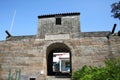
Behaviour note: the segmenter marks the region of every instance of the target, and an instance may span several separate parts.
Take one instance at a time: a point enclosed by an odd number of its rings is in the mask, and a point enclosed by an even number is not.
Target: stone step
[[[69,78],[48,78],[50,79],[47,78],[46,80],[72,80]]]
[[[46,80],[71,80],[71,78],[57,78],[53,76],[49,76],[49,78],[48,76]]]

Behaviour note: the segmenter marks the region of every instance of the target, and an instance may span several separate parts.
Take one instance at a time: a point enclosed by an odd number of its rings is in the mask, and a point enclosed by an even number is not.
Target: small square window
[[[56,25],[61,25],[61,18],[56,18]]]
[[[36,80],[36,78],[30,78],[30,80]]]

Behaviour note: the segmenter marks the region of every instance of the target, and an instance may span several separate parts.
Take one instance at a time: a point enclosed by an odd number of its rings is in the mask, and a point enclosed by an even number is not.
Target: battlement
[[[107,37],[110,32],[111,31],[100,31],[96,32],[86,32],[74,33],[72,34],[72,38],[78,38],[91,37]]]
[[[107,37],[109,35],[110,31],[101,31],[97,32],[81,32],[69,34],[46,34],[45,36],[45,40],[56,40],[67,39],[74,38],[72,39],[77,38],[91,37]],[[23,40],[36,39],[36,35],[28,35],[24,36],[13,36],[7,39],[9,41],[18,41]]]

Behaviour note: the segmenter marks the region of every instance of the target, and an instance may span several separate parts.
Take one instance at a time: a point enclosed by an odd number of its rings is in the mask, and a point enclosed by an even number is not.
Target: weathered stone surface
[[[68,34],[55,34],[51,35],[47,34],[45,36],[45,40],[59,40],[70,39],[70,35]]]
[[[1,46],[0,47],[0,62],[2,70],[1,73],[1,77],[3,77],[3,80],[7,79],[8,75],[9,72],[8,72],[10,68],[13,69],[21,69],[21,74],[24,75],[25,73],[26,77],[24,76],[21,78],[23,79],[27,78],[34,74],[39,76],[36,76],[37,78],[40,77],[40,71],[43,70],[44,72],[45,73],[41,75],[44,75],[43,80],[45,79],[46,71],[46,63],[45,65],[46,59],[46,51],[47,45],[49,45],[55,43],[61,43],[66,44],[69,48],[70,46],[71,51],[72,69],[73,72],[78,69],[85,65],[96,66],[103,66],[104,64],[104,60],[107,58],[117,57],[120,56],[120,45],[119,41],[120,41],[119,37],[114,37],[114,36],[109,39],[109,40],[105,37],[86,37],[74,39],[64,40],[47,41],[39,40],[35,40],[16,41],[12,41],[0,42]]]
[[[118,36],[109,36],[109,40],[106,36],[107,36],[109,32],[80,32],[79,27],[80,25],[79,18],[78,14],[76,17],[75,15],[71,16],[71,15],[66,16],[62,17],[63,23],[62,21],[62,25],[55,25],[55,17],[46,18],[42,18],[42,19],[38,21],[38,31],[37,35],[27,36],[14,36],[10,38],[5,41],[0,41],[0,80],[7,80],[8,78],[9,71],[10,69],[12,70],[11,74],[15,74],[15,71],[21,69],[21,80],[29,80],[29,78],[33,77],[37,79],[35,80],[48,80],[47,69],[48,65],[47,67],[48,56],[52,51],[60,48],[62,50],[71,52],[70,53],[71,64],[72,72],[73,72],[78,69],[83,68],[81,67],[85,65],[96,66],[104,66],[104,60],[107,58],[111,58],[120,57],[120,37]],[[45,37],[46,34],[52,35],[54,32],[55,36],[52,36],[52,38],[49,36]],[[66,36],[64,34],[65,34],[69,34],[69,37],[68,35]],[[63,35],[61,33],[61,32],[64,33]],[[60,36],[56,35],[59,34]]]
[[[43,38],[44,39],[45,38],[45,34],[49,34],[47,33],[51,34],[55,33],[56,34],[65,33],[69,33],[80,32],[80,23],[79,14],[75,14],[71,15],[71,14],[67,16],[61,16],[55,15],[56,17],[39,18],[38,23],[38,30],[37,37],[39,38]],[[59,17],[61,18],[61,25],[56,25],[56,18]]]

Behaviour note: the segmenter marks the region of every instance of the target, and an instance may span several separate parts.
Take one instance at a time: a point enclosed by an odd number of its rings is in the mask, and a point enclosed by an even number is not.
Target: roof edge
[[[74,12],[70,13],[62,13],[54,14],[42,15],[38,16],[38,18],[46,18],[59,16],[71,16],[76,15],[80,15],[80,12]]]

